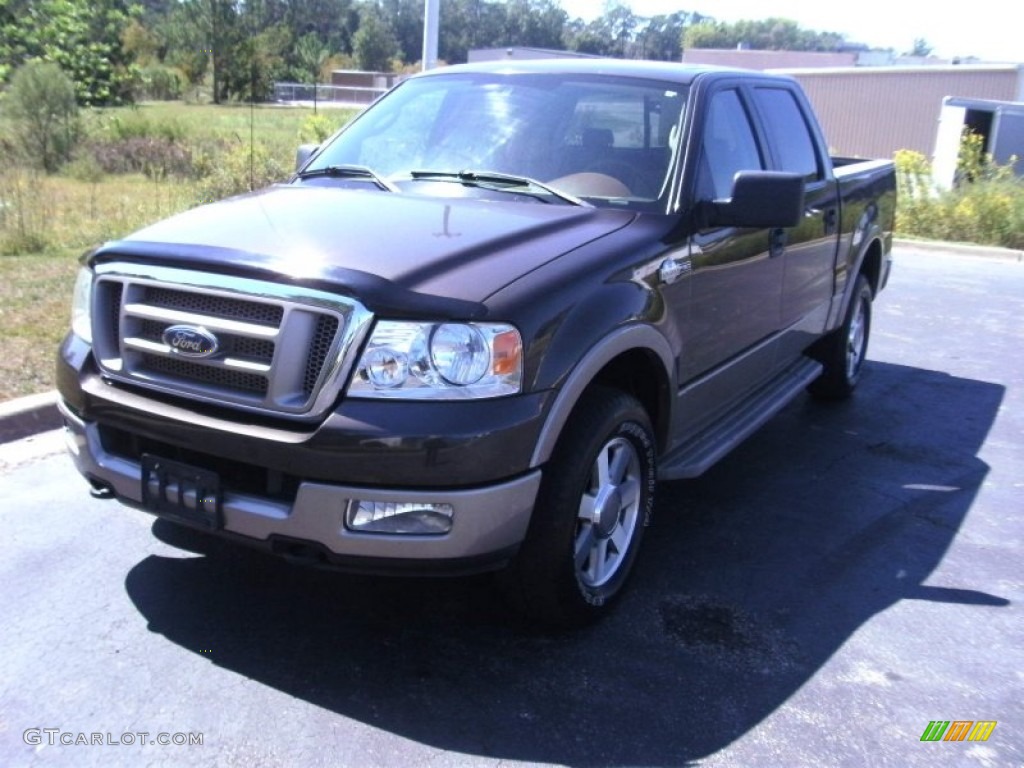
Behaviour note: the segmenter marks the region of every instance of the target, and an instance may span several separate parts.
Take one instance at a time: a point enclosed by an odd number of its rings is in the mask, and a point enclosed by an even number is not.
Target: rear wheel
[[[821,340],[814,351],[814,357],[824,364],[824,373],[810,385],[809,392],[820,399],[833,400],[846,399],[851,395],[860,379],[870,337],[873,292],[864,275],[858,275],[843,325]]]
[[[655,483],[655,447],[649,418],[637,399],[614,389],[595,388],[581,399],[545,470],[536,506],[526,538],[515,560],[501,577],[502,585],[516,607],[531,617],[551,626],[568,627],[584,625],[602,616],[620,594],[628,578],[653,507]]]

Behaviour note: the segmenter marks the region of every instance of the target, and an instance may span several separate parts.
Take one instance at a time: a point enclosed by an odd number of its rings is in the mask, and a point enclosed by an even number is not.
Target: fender
[[[561,433],[571,413],[584,391],[607,364],[623,353],[637,349],[654,352],[660,361],[670,382],[670,391],[675,392],[677,387],[674,375],[674,356],[666,338],[649,325],[633,324],[616,329],[585,355],[567,376],[550,410],[540,433],[530,464],[530,468],[536,468],[548,460]]]
[[[845,275],[845,283],[838,301],[833,301],[828,327],[831,330],[837,328],[845,316],[856,280],[856,276],[862,271],[868,253],[877,242],[884,258],[886,251],[884,247],[885,233],[878,221],[877,208],[872,207],[872,212],[865,211],[865,216],[854,232],[853,238],[857,248],[855,258],[847,258],[847,265]],[[880,267],[877,284],[872,286],[876,293],[884,287],[887,277],[887,264],[883,262]]]

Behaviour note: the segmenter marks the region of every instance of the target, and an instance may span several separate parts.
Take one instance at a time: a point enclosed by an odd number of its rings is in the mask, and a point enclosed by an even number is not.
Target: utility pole
[[[438,42],[439,10],[440,0],[425,0],[424,31],[422,62],[422,69],[425,71],[436,67],[438,59]]]

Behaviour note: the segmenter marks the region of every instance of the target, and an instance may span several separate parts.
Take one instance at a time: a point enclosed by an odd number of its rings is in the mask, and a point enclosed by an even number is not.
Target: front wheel
[[[832,400],[846,399],[852,394],[861,376],[870,336],[873,294],[870,285],[864,275],[858,275],[853,294],[842,326],[823,338],[813,350],[813,356],[824,364],[824,373],[808,387],[811,394],[819,399]]]
[[[653,507],[655,487],[655,445],[648,415],[636,399],[618,390],[594,388],[579,402],[544,472],[542,484],[527,536],[514,561],[500,579],[513,604],[528,616],[551,626],[568,627],[585,625],[604,614],[623,589],[633,565]]]

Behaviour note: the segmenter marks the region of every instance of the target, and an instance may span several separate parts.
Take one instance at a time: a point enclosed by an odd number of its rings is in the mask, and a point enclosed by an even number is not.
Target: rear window
[[[793,93],[787,89],[759,87],[754,89],[754,95],[757,106],[765,122],[770,141],[776,154],[782,171],[797,173],[809,180],[814,180],[820,177],[820,169],[814,143],[804,115]]]

